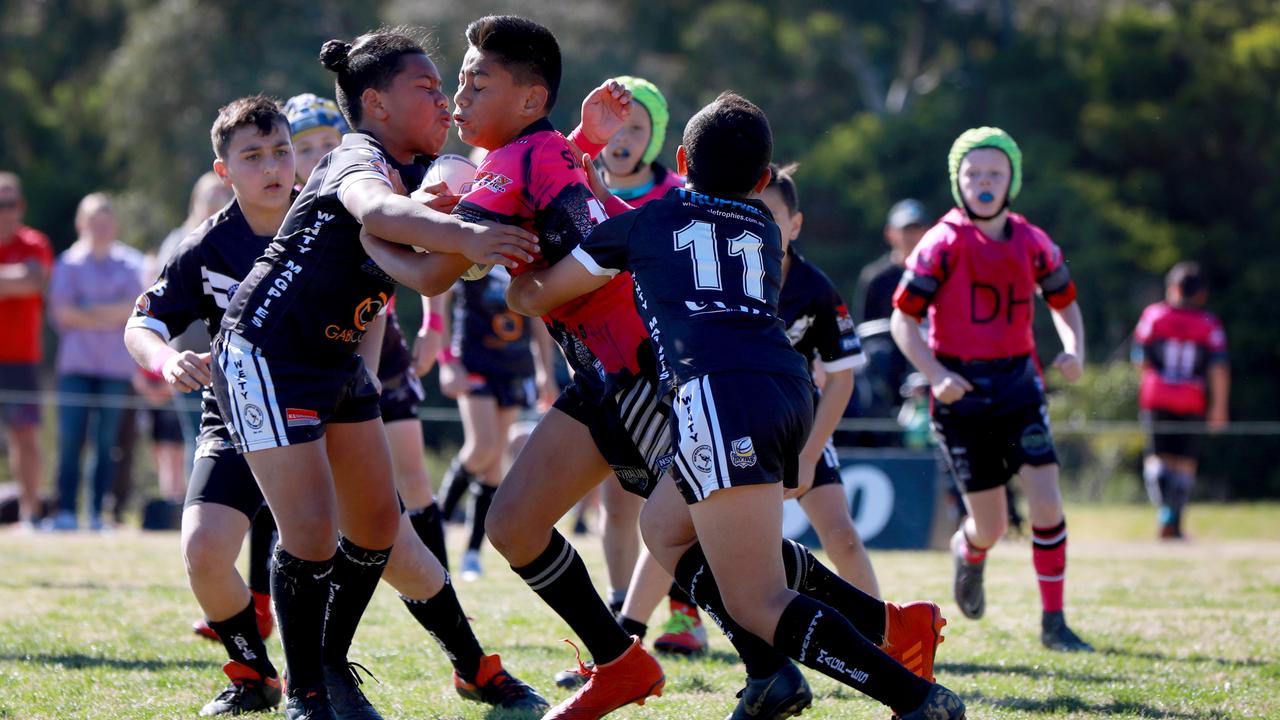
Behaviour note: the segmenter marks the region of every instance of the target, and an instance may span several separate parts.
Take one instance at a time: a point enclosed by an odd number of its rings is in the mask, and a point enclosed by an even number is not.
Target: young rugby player
[[[392,280],[365,253],[358,238],[362,229],[434,251],[428,258],[445,286],[454,252],[473,262],[511,264],[510,256],[529,261],[535,245],[527,234],[510,227],[485,228],[440,214],[396,192],[416,155],[437,152],[448,125],[447,104],[436,69],[418,43],[399,32],[374,32],[349,43],[329,40],[320,54],[323,65],[337,74],[337,100],[355,131],[321,161],[290,210],[276,238],[232,296],[214,345],[213,380],[220,410],[274,513],[281,533],[273,568],[272,593],[288,666],[287,717],[329,718],[337,708],[346,717],[378,717],[360,690],[345,657],[360,618],[392,553],[393,542],[417,538],[400,518],[389,452],[379,414],[377,386],[364,361],[376,362],[383,312],[394,288]],[[451,651],[471,631],[437,560],[413,541],[404,560],[408,577],[442,589],[410,608]],[[519,683],[508,676],[501,684],[512,688]],[[487,679],[477,673],[471,688]],[[524,698],[542,700],[529,690]]]
[[[792,348],[776,316],[783,253],[779,232],[764,204],[746,198],[767,186],[772,139],[767,120],[756,106],[727,92],[691,119],[677,155],[678,169],[689,179],[691,190],[674,189],[663,199],[601,225],[565,261],[513,281],[510,298],[513,309],[534,313],[597,290],[628,269],[635,274],[635,299],[650,328],[664,386],[675,387],[675,402],[669,428],[677,452],[672,466],[677,481],[660,481],[641,517],[647,546],[697,602],[724,625],[737,645],[744,635],[769,639],[778,650],[880,700],[904,718],[962,718],[964,704],[951,692],[912,674],[860,634],[838,611],[812,596],[789,589],[781,537],[782,485],[795,486],[799,456],[813,421],[810,379],[802,357]],[[605,712],[583,712],[593,684],[604,672],[598,667],[592,680],[553,717],[597,717]],[[809,554],[793,544],[796,586],[810,582],[798,571],[810,569]],[[771,689],[749,683],[742,702],[770,701]],[[878,623],[886,622],[884,605],[863,594]],[[793,715],[800,708],[778,707],[776,717]],[[741,702],[733,717],[750,716]]]
[[[1202,423],[1207,419],[1210,431],[1218,431],[1227,424],[1230,377],[1225,333],[1217,316],[1204,309],[1208,294],[1199,266],[1193,262],[1179,262],[1166,276],[1166,300],[1146,307],[1134,332],[1135,349],[1142,368],[1139,405],[1145,423],[1179,422]],[[1158,509],[1158,535],[1165,540],[1183,538],[1182,515],[1196,477],[1200,435],[1150,428],[1144,472],[1148,494]]]
[[[957,205],[930,230],[908,258],[906,269],[895,296],[891,328],[897,345],[932,386],[934,428],[970,513],[951,541],[956,567],[954,597],[967,618],[980,618],[986,609],[982,573],[987,552],[1004,534],[1009,520],[1004,486],[1014,474],[1021,478],[1029,505],[1033,531],[1033,562],[1042,597],[1042,643],[1050,649],[1073,651],[1092,649],[1066,625],[1063,613],[1067,533],[1058,481],[1058,461],[1050,434],[1043,379],[1036,360],[1032,326],[1034,294],[1040,294],[1048,304],[1065,350],[1052,363],[1070,383],[1080,378],[1085,351],[1083,325],[1075,288],[1060,250],[1045,232],[1008,208],[1022,187],[1022,155],[1015,141],[999,128],[983,127],[964,131],[953,144],[948,159],[952,194]],[[927,341],[919,327],[926,316],[930,324]]]

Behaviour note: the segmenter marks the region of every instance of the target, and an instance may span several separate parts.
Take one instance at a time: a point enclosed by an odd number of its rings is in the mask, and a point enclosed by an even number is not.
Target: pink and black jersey
[[[1046,233],[1017,213],[1009,213],[1004,238],[987,238],[959,208],[953,209],[928,231],[907,260],[906,269],[894,297],[894,307],[919,320],[929,318],[929,346],[937,355],[966,360],[990,360],[1031,354],[1035,349],[1032,327],[1034,294],[1040,293],[1053,309],[1067,308],[1076,298],[1076,288],[1068,272],[1061,252]]]
[[[545,118],[527,127],[516,140],[488,154],[479,166],[474,184],[453,212],[468,221],[495,221],[520,226],[538,235],[542,256],[532,267],[544,267],[565,258],[607,215],[591,193],[585,172],[566,139]],[[578,382],[588,382],[599,388],[609,376],[626,376],[640,373],[639,350],[647,345],[648,334],[634,305],[632,276],[623,273],[598,290],[569,302],[542,318],[563,350]],[[524,265],[510,271],[516,276],[530,268]]]
[[[1135,341],[1142,351],[1143,365],[1139,399],[1140,409],[1191,415],[1203,415],[1207,409],[1207,376],[1210,365],[1227,362],[1227,349],[1225,331],[1215,314],[1199,309],[1174,307],[1164,301],[1147,306],[1134,332]]]

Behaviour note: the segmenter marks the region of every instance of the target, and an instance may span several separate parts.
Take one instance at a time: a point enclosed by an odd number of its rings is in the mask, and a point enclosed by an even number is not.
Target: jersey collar
[[[555,129],[548,117],[543,117],[526,126],[520,133],[517,138],[525,137],[543,131],[554,131]]]

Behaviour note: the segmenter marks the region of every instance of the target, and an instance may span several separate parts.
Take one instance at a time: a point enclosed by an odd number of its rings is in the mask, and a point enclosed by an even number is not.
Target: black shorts
[[[705,500],[713,491],[730,487],[781,482],[786,487],[796,487],[799,455],[808,439],[814,417],[811,382],[806,378],[755,372],[726,372],[707,375],[684,383],[677,388],[670,425],[676,452],[674,466],[677,486],[689,504]]]
[[[148,408],[147,413],[150,420],[151,437],[154,442],[183,443],[185,438],[179,417],[176,411],[164,406],[159,408]]]
[[[402,372],[383,381],[379,402],[380,413],[384,423],[388,423],[417,418],[418,405],[425,399],[425,393],[420,380],[411,367]]]
[[[468,372],[468,395],[482,397],[493,397],[499,408],[532,408],[538,395],[533,376],[517,376]]]
[[[671,397],[661,391],[657,380],[642,374],[613,393],[598,392],[584,387],[578,382],[572,382],[563,391],[553,406],[587,427],[598,450],[610,466],[624,489],[647,499],[670,464],[672,457],[669,424]]]
[[[1203,415],[1182,414],[1158,410],[1141,411],[1141,421],[1146,429],[1148,454],[1158,454],[1195,459],[1199,457],[1203,436],[1199,433],[1185,432],[1155,429],[1151,424],[1166,422],[1185,422],[1204,423],[1205,419]]]
[[[309,442],[322,438],[326,424],[363,422],[379,418],[379,395],[360,356],[355,353],[339,364],[326,367],[278,358],[268,358],[236,333],[219,333],[212,346],[214,361],[212,365],[213,384],[220,411],[237,451],[248,452]]]
[[[38,393],[40,389],[39,378],[39,365],[35,363],[0,363],[0,392],[31,393]],[[0,422],[12,428],[23,428],[41,425],[41,405],[37,402],[18,402],[0,401]]]
[[[228,444],[216,440],[201,444],[197,450],[187,491],[184,507],[207,503],[212,503],[230,507],[241,512],[251,520],[264,505],[264,498],[244,457]]]
[[[843,483],[838,455],[833,442],[828,440],[821,457],[815,469],[814,480],[812,488],[816,488],[827,485],[838,485]]]

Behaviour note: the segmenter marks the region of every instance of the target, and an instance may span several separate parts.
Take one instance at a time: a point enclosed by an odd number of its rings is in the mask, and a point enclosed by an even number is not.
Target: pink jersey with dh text
[[[1060,250],[1045,232],[1018,214],[1009,212],[1007,238],[988,239],[960,209],[953,209],[925,234],[907,261],[904,274],[893,299],[896,308],[917,319],[929,321],[928,342],[935,354],[967,360],[998,359],[1030,354],[1035,350],[1032,326],[1034,296],[1040,293],[1052,308],[1061,309],[1073,303],[1077,294]]]
[[[1207,409],[1207,377],[1209,366],[1227,360],[1226,336],[1220,321],[1210,312],[1199,309],[1174,307],[1163,301],[1147,306],[1134,332],[1135,342],[1142,348],[1143,366],[1139,397],[1140,409],[1192,415],[1204,415]]]

